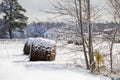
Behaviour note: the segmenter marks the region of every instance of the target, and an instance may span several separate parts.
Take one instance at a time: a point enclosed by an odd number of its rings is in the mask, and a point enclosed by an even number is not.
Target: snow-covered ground
[[[23,55],[23,48],[25,41],[26,40],[0,40],[0,80],[110,80],[112,79],[103,76],[90,74],[90,72],[86,70],[81,68],[81,67],[70,65],[69,63],[73,61],[76,56],[78,54],[80,54],[80,56],[76,58],[84,59],[84,58],[83,54],[79,51],[74,51],[73,47],[77,49],[78,48],[80,47],[76,46],[73,44],[66,45],[62,47],[60,43],[61,42],[58,42],[57,53],[56,60],[54,61],[46,62],[42,61],[32,62],[29,61],[28,57]],[[81,64],[84,64],[84,61],[81,61]],[[70,58],[73,57],[75,57],[74,58]]]

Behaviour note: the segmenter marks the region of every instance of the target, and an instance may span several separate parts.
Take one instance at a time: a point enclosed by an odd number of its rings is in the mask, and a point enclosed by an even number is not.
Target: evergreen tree
[[[12,30],[16,30],[15,29],[19,31],[21,31],[25,28],[27,21],[28,18],[25,16],[24,16],[23,12],[27,12],[26,11],[18,2],[18,0],[2,0],[1,5],[0,3],[0,8],[3,14],[4,14],[3,17],[4,28],[5,30],[3,31],[8,31],[10,38],[13,38]]]

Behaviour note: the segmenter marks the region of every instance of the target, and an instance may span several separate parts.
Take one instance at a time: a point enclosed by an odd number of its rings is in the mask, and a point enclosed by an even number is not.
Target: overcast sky
[[[52,0],[18,0],[19,2],[19,3],[28,11],[24,14],[29,17],[28,23],[29,21],[29,23],[35,21],[46,21],[50,19],[48,18],[53,18],[56,17],[52,14],[48,14],[41,11],[42,10],[46,10],[44,11],[51,10],[52,10],[52,7],[50,2],[54,1]],[[105,2],[102,2],[106,0],[90,0],[95,3],[98,1],[100,2],[97,4],[102,4]],[[106,16],[102,17],[105,18],[106,18]]]
[[[49,18],[53,17],[55,15],[45,13],[40,10],[45,10],[46,11],[52,9],[51,2],[50,4],[51,0],[19,0],[19,2],[27,11],[26,15],[29,17],[29,22],[40,20],[38,21],[45,21]]]

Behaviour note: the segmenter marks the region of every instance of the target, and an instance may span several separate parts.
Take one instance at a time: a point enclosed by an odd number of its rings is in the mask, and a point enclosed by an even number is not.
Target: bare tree
[[[108,2],[108,6],[109,6],[111,10],[111,14],[112,14],[115,21],[115,22],[119,23],[120,21],[120,11],[119,13],[120,9],[120,0],[107,0]]]
[[[81,5],[82,1],[81,0],[77,0],[79,1],[79,5],[78,3],[79,7],[78,9],[77,2],[78,1],[74,0],[75,4],[76,12],[77,17],[77,21],[81,31],[80,30],[81,34],[80,32],[81,35],[83,46],[84,53],[86,65],[87,69],[89,69],[88,57],[87,56],[86,48],[84,35],[83,32],[84,34],[83,29],[83,23],[82,18],[83,20],[82,15],[82,3]]]
[[[115,27],[115,33],[114,31],[113,37],[111,42],[110,51],[110,62],[111,74],[113,71],[113,56],[112,58],[113,54],[112,52],[113,50],[113,46],[117,32],[120,26],[120,0],[107,0],[108,2],[108,6],[110,7],[112,15],[113,15],[113,18],[117,25],[116,29]]]
[[[93,50],[92,45],[92,34],[91,21],[91,13],[90,4],[90,0],[86,0],[87,4],[87,12],[88,10],[87,15],[88,25],[89,31],[88,29],[89,33],[89,56],[90,66],[94,60],[93,53],[93,52],[92,48]]]
[[[76,23],[77,25],[80,29],[80,31],[79,31],[80,33],[78,33],[81,37],[83,45],[83,51],[84,51],[86,66],[88,70],[90,68],[89,65],[90,64],[94,61],[93,55],[93,51],[92,38],[92,27],[91,29],[92,24],[91,19],[96,20],[94,19],[98,17],[94,16],[99,13],[98,12],[96,8],[95,10],[96,7],[90,7],[93,5],[90,5],[90,0],[60,0],[56,1],[56,2],[52,4],[54,8],[54,11],[50,12],[48,11],[46,12],[54,14],[59,14],[61,16],[69,16],[70,19],[71,17],[72,22]],[[89,31],[89,41],[87,41],[87,39],[84,35],[84,28],[85,30],[84,25],[84,23],[87,23]],[[87,54],[87,48],[89,48],[89,54]],[[66,20],[68,21],[71,19]],[[92,19],[90,18],[92,17]],[[95,12],[92,12],[93,11]]]

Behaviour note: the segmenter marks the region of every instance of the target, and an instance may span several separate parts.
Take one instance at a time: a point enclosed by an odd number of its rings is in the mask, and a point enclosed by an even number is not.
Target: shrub
[[[94,52],[93,53],[95,59],[93,63],[91,64],[90,69],[91,67],[91,72],[94,73],[101,73],[99,72],[107,67],[104,65],[104,61],[102,56],[98,50],[94,50],[96,51]]]

